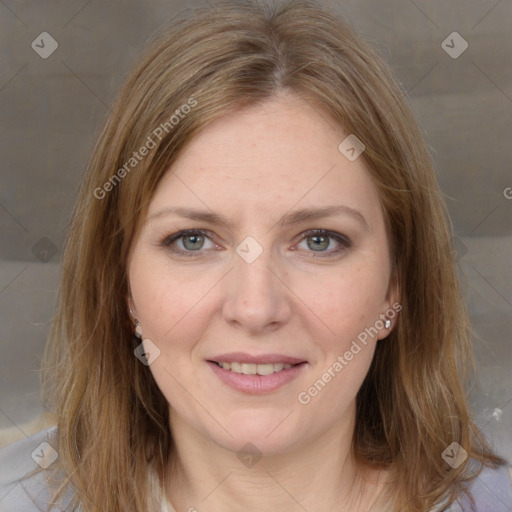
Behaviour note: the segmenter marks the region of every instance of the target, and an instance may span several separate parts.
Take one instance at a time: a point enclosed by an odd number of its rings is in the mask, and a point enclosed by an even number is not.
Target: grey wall
[[[116,91],[152,32],[183,8],[203,2],[167,1],[23,1],[5,0],[0,3],[0,105],[2,116],[0,143],[0,300],[2,357],[0,361],[0,427],[18,425],[40,411],[37,370],[52,314],[58,281],[59,259],[71,209],[92,145]],[[511,333],[512,329],[512,188],[511,156],[512,112],[512,2],[506,1],[349,0],[325,2],[341,11],[396,70],[428,135],[455,228],[461,268],[467,278],[467,297],[473,322],[480,336],[476,346],[479,365],[479,381],[470,395],[479,421],[501,453],[512,459],[511,429],[512,423]],[[455,30],[468,42],[468,49],[455,59],[442,48],[442,42]],[[47,32],[59,43],[54,53],[44,60],[30,45],[34,41],[40,45],[40,33]],[[453,53],[461,50],[461,43],[448,38],[445,48]],[[52,47],[46,37],[43,53]]]

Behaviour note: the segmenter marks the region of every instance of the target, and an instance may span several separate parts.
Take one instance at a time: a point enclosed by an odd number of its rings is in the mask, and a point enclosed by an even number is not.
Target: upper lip
[[[302,359],[281,354],[271,354],[253,355],[245,353],[225,353],[227,354],[222,354],[207,360],[212,361],[219,363],[224,362],[230,363],[234,362],[252,364],[261,364],[280,363],[297,364],[307,362],[303,359]]]

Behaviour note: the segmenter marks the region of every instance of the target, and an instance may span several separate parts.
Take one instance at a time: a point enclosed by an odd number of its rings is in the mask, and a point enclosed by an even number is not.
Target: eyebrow
[[[289,226],[322,219],[339,215],[347,215],[356,220],[368,231],[370,230],[368,223],[360,211],[344,205],[332,205],[319,208],[307,208],[293,211],[283,215],[277,224],[283,226]],[[170,207],[159,211],[151,215],[147,218],[146,223],[161,217],[169,215],[174,215],[179,216],[193,220],[205,222],[217,225],[223,224],[232,229],[234,224],[225,217],[212,211],[200,210],[184,207]]]

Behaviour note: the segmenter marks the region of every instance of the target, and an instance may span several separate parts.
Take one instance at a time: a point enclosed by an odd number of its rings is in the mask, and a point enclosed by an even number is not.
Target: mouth
[[[286,363],[269,363],[263,364],[232,362],[227,362],[207,361],[210,363],[214,363],[220,368],[236,373],[246,375],[255,375],[266,376],[281,372],[306,363],[304,362],[294,364]]]
[[[222,383],[235,390],[250,394],[260,394],[272,392],[291,382],[301,374],[308,366],[308,362],[300,359],[277,355],[255,356],[249,356],[245,354],[229,354],[205,361]]]

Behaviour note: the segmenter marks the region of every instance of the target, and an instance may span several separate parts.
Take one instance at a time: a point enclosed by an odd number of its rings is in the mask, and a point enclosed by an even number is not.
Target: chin
[[[251,411],[240,411],[222,421],[223,425],[229,433],[223,430],[212,435],[212,437],[216,443],[233,452],[238,452],[249,443],[255,446],[260,453],[267,455],[278,454],[286,452],[299,442],[301,435],[291,415],[287,418],[288,412],[265,414],[260,410]],[[243,418],[239,417],[243,414]]]

